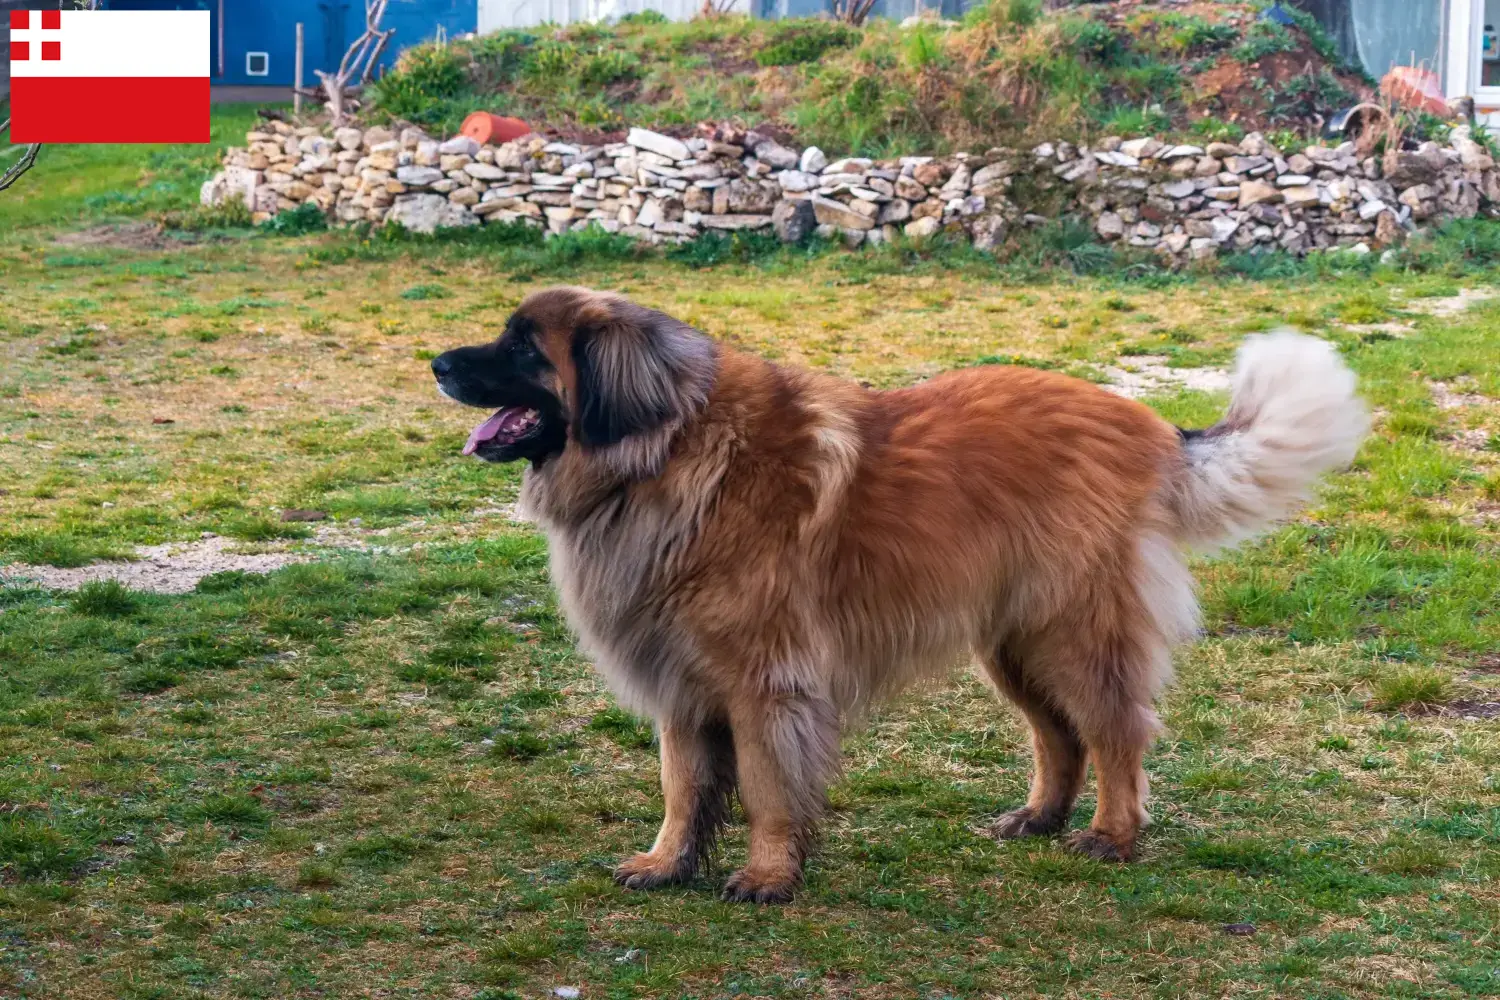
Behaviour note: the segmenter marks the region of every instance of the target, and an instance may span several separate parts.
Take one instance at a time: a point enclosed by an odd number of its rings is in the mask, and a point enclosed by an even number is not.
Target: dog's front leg
[[[730,878],[722,895],[727,901],[788,902],[802,877],[802,865],[811,846],[826,799],[826,786],[837,766],[839,728],[837,712],[827,700],[799,692],[746,696],[730,709],[741,801],[750,827],[749,863]]]
[[[666,721],[659,726],[661,777],[666,812],[657,838],[650,852],[638,854],[619,865],[614,872],[615,881],[631,889],[641,889],[690,880],[712,847],[718,831],[728,819],[729,801],[735,781],[734,750],[727,727],[722,724],[701,725],[695,722]]]

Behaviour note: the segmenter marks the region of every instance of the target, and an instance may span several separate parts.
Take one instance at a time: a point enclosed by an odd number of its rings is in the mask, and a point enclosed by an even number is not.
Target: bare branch
[[[382,33],[374,52],[366,64],[364,71],[361,77],[361,84],[368,84],[372,78],[380,59],[382,53],[390,39],[395,34],[395,29],[389,29]]]
[[[877,0],[835,0],[833,12],[836,19],[855,26],[863,26]]]
[[[353,81],[368,82],[381,55],[395,29],[381,31],[380,25],[390,0],[365,0],[366,26],[364,32],[347,48],[336,72],[315,71],[327,96],[325,103],[335,127],[344,125],[348,112],[346,106],[349,97],[359,85]]]
[[[34,165],[41,147],[42,143],[32,143],[27,145],[20,158],[0,175],[0,191],[6,190]],[[77,9],[86,10],[98,10],[100,0],[73,0]],[[0,125],[0,133],[8,132],[12,119],[6,118]]]
[[[40,142],[28,145],[21,158],[0,176],[0,191],[8,189],[23,174],[33,166],[41,146]]]

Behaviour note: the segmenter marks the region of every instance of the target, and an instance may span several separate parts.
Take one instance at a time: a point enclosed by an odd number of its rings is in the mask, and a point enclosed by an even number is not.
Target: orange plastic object
[[[486,112],[473,112],[465,118],[460,129],[461,134],[468,136],[481,144],[506,142],[529,134],[532,130],[528,124],[517,118],[501,116]]]

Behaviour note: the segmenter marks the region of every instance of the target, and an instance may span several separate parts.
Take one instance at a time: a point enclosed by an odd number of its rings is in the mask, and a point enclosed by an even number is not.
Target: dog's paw
[[[677,859],[662,858],[650,853],[640,853],[621,863],[614,869],[613,876],[616,883],[629,889],[644,890],[668,884],[679,883],[689,880],[693,874],[692,866]]]
[[[1134,854],[1134,844],[1123,842],[1100,831],[1089,829],[1075,832],[1066,839],[1066,846],[1073,851],[1100,860],[1116,862],[1126,862],[1131,860]]]
[[[721,895],[722,900],[733,902],[751,902],[761,904],[775,904],[786,903],[792,900],[797,882],[795,875],[760,873],[747,868],[735,872],[729,879]]]
[[[1048,836],[1059,832],[1066,825],[1066,816],[1054,813],[1040,813],[1030,807],[1024,806],[1002,814],[994,820],[988,829],[990,836],[998,840],[1037,836]]]

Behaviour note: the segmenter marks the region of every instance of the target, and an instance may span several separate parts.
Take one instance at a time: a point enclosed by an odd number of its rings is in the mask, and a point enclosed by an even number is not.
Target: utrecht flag
[[[9,12],[11,84],[12,143],[66,143],[209,142],[210,136],[210,13],[206,11],[17,11]]]

